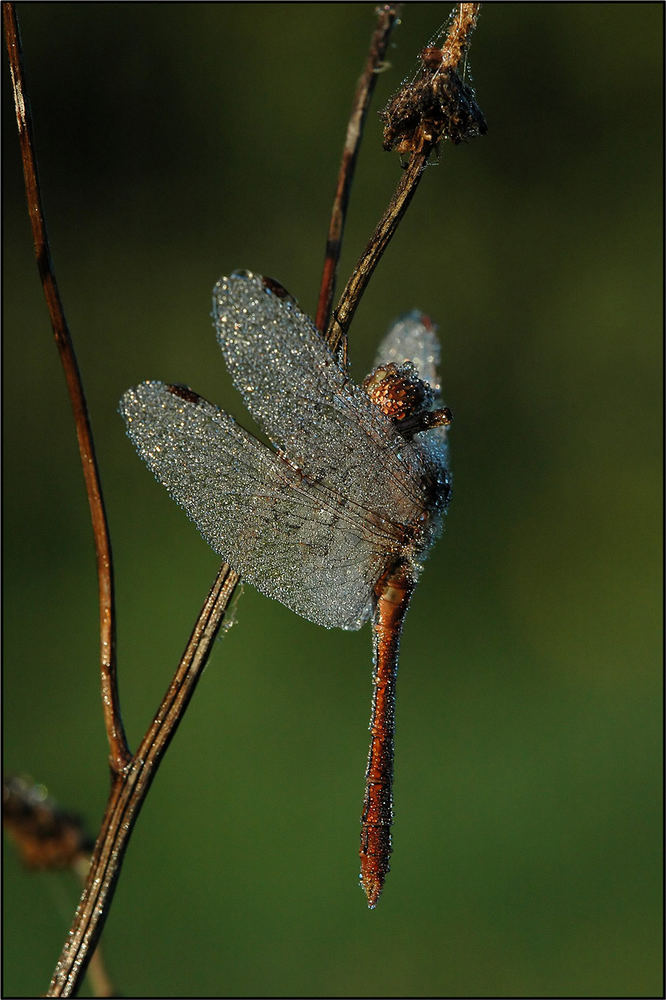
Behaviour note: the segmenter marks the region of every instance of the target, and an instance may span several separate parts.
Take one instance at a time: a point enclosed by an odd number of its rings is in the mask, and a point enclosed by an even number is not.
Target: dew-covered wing
[[[323,483],[309,483],[300,472],[237,425],[232,418],[189,389],[153,381],[140,384],[124,393],[119,407],[126,424],[128,435],[158,480],[187,513],[211,547],[257,589],[313,622],[329,627],[359,628],[371,613],[373,588],[392,553],[401,547],[396,529],[380,519],[369,518]]]
[[[213,290],[213,312],[219,343],[233,379],[253,417],[262,425],[273,442],[313,480],[324,480],[342,496],[392,520],[406,524],[417,519],[427,501],[423,478],[427,472],[422,453],[397,434],[392,424],[342,370],[311,321],[277,283],[248,272],[238,272],[219,281]]]

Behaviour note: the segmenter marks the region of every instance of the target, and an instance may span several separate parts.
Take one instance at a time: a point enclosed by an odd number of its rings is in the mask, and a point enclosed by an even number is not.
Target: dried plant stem
[[[186,707],[195,690],[239,578],[227,565],[223,564],[201,611],[179,666],[154,719],[124,775],[114,778],[101,829],[95,845],[84,890],[46,996],[72,996],[77,989],[103,928],[132,829],[162,758],[181,721]]]
[[[340,297],[338,305],[328,323],[325,334],[329,346],[334,351],[344,342],[358,304],[377,265],[394,234],[417,188],[431,154],[438,146],[440,134],[424,131],[418,144],[413,144],[408,147],[413,150],[393,197],[351,275]],[[465,56],[469,46],[472,32],[477,24],[481,3],[460,3],[458,7],[458,16],[451,21],[444,44],[438,55],[438,68],[433,77],[445,67],[453,71]],[[412,85],[407,85],[402,92],[408,95]]]
[[[109,977],[103,957],[101,944],[98,944],[91,955],[87,970],[88,979],[94,997],[113,997],[118,995],[118,991]],[[76,872],[84,885],[87,879],[91,860],[90,856],[82,856],[74,867]]]
[[[349,197],[358,153],[362,138],[365,121],[377,78],[377,71],[384,59],[392,30],[398,16],[400,5],[387,5],[377,8],[378,24],[372,36],[365,66],[357,85],[347,129],[338,176],[327,237],[326,252],[315,324],[318,330],[324,332],[328,325],[335,289],[337,270],[340,256]]]
[[[20,39],[14,4],[6,2],[2,4],[4,29],[12,82],[29,215],[32,227],[35,255],[57,347],[60,355],[74,416],[80,455],[93,528],[97,567],[100,622],[100,667],[103,711],[109,747],[112,773],[121,773],[130,757],[121,716],[117,684],[115,611],[112,554],[104,503],[85,397],[71,338],[58,290],[43,211],[33,138],[31,112],[26,90]]]
[[[471,35],[476,26],[482,3],[459,3],[459,16],[452,21],[444,44],[442,48],[442,67],[451,68],[457,67],[466,55],[471,39]]]
[[[325,336],[331,350],[335,351],[346,336],[348,330],[357,307],[374,271],[409,205],[423,174],[431,150],[427,149],[422,152],[412,154],[409,162],[402,175],[395,193],[350,277],[341,295],[340,299],[327,328]]]

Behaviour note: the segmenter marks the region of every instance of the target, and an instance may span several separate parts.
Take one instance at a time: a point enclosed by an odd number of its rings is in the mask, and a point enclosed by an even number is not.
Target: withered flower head
[[[403,84],[380,115],[384,123],[383,147],[388,150],[396,149],[400,154],[427,152],[436,148],[441,140],[448,140],[456,144],[487,132],[487,126],[483,114],[477,104],[472,86],[464,82],[458,72],[459,63],[465,59],[471,34],[478,16],[479,4],[459,4],[459,11],[451,18],[446,38],[441,48],[434,45],[424,48],[420,54],[421,67],[413,79]]]
[[[80,857],[92,850],[93,842],[84,829],[83,822],[77,815],[63,810],[48,796],[44,787],[25,778],[13,776],[3,779],[3,826],[15,844],[23,863],[31,869],[59,869],[71,867]]]

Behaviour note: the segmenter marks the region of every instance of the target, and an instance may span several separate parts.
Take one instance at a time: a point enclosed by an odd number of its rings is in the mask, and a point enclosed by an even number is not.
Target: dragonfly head
[[[419,377],[418,371],[413,363],[405,362],[399,365],[393,362],[389,362],[378,367],[364,379],[363,388],[370,399],[384,414],[390,418],[401,435],[409,440],[417,433],[439,426],[448,426],[452,420],[451,411],[447,408],[433,410],[434,394],[430,385]]]

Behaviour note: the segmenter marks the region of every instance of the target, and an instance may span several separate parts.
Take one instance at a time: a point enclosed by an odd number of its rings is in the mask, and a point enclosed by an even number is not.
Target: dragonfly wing
[[[192,519],[206,541],[249,582],[261,591],[309,620],[328,627],[359,628],[372,612],[372,590],[398,541],[393,537],[384,537],[381,521],[369,522],[327,486],[308,483],[301,472],[236,424],[231,417],[187,388],[152,381],[133,387],[123,395],[119,408],[134,446],[156,477]]]
[[[396,432],[391,422],[344,373],[311,321],[277,283],[248,272],[238,272],[219,281],[213,290],[213,314],[220,346],[235,384],[254,418],[263,426],[270,437],[311,479],[327,481],[340,495],[400,525],[415,521],[428,502],[423,478],[427,473],[421,453]]]

